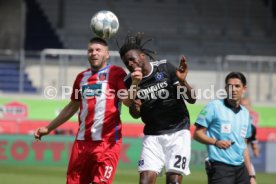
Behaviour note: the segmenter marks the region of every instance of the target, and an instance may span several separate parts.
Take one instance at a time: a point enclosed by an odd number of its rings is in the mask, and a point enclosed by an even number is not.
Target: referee
[[[227,96],[225,99],[220,99],[209,102],[199,115],[195,123],[196,127],[194,134],[194,139],[202,143],[207,145],[208,157],[205,162],[206,166],[206,171],[208,178],[208,184],[255,184],[256,182],[250,163],[250,156],[247,147],[247,143],[246,139],[250,137],[251,133],[251,126],[249,113],[247,109],[239,104],[246,89],[246,78],[241,72],[231,72],[226,76],[225,80]]]

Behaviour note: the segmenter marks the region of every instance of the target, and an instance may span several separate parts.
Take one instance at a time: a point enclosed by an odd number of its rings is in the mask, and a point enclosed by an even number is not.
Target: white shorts
[[[163,167],[165,166],[166,172],[171,172],[178,173],[182,175],[186,175],[190,174],[189,164],[191,155],[191,134],[189,130],[183,130],[167,134],[154,136],[152,135],[145,135],[143,139],[142,150],[139,162],[138,163],[138,172],[147,171],[154,171],[158,174],[161,172]]]

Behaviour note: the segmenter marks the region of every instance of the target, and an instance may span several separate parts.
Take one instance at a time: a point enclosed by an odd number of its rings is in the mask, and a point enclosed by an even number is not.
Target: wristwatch
[[[250,179],[252,178],[256,179],[256,176],[254,175],[249,175]]]

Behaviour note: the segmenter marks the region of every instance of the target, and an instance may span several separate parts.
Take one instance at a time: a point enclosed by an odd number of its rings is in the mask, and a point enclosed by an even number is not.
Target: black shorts
[[[218,161],[212,162],[206,161],[205,163],[205,167],[208,178],[208,184],[250,184],[250,180],[248,172],[244,164],[237,166],[230,165],[220,162],[216,162]]]

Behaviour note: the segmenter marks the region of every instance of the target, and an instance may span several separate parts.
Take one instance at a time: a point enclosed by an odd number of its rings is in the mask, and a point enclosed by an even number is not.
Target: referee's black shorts
[[[250,180],[248,172],[244,164],[243,162],[243,164],[239,166],[235,166],[216,161],[212,162],[206,161],[205,166],[206,171],[208,178],[208,184],[250,184]]]

